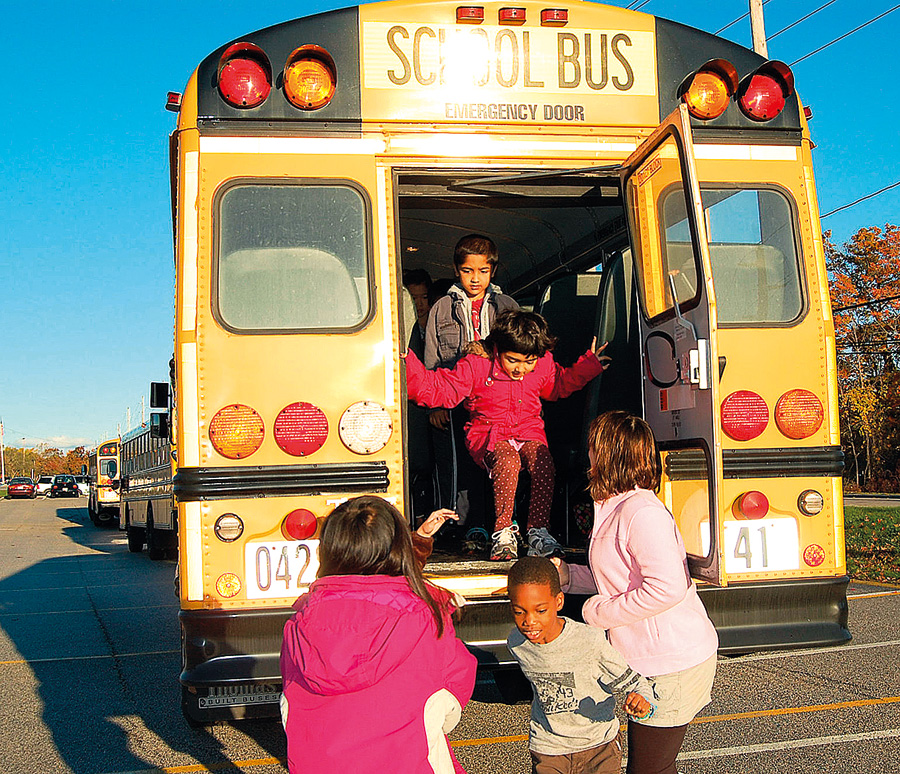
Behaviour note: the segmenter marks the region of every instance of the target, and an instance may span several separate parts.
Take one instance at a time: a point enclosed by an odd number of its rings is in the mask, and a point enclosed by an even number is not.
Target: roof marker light
[[[478,24],[482,23],[484,19],[484,7],[459,6],[456,10],[456,23]]]
[[[167,93],[166,109],[173,112],[178,112],[180,109],[183,95],[180,93],[171,91]]]
[[[522,7],[506,7],[499,10],[498,18],[501,24],[518,25],[524,24],[526,20],[526,9]]]
[[[541,11],[541,26],[565,26],[568,22],[568,9],[563,9],[555,8],[553,9],[545,9]]]

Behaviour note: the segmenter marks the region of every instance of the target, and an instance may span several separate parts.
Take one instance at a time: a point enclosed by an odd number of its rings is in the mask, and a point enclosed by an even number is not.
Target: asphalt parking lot
[[[174,561],[151,562],[145,554],[129,554],[123,533],[91,525],[83,500],[0,500],[0,770],[24,774],[106,774],[219,771],[284,772],[285,740],[278,722],[260,721],[190,729],[181,718],[177,677],[180,666],[177,603],[173,591]],[[840,647],[754,654],[720,659],[713,702],[690,728],[678,766],[684,774],[778,772],[797,774],[850,771],[870,774],[897,771],[900,758],[900,677],[895,654],[900,641],[900,588],[854,582],[849,589],[852,642]],[[504,705],[489,676],[481,680],[451,739],[458,757],[470,774],[521,773],[530,771],[527,743],[528,704]]]

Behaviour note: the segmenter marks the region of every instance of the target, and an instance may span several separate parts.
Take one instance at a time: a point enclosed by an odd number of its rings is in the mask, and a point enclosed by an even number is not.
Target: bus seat
[[[353,326],[362,320],[362,311],[356,286],[345,264],[333,254],[316,248],[292,247],[288,248],[262,248],[237,250],[223,257],[219,265],[219,308],[224,321],[237,328],[331,328]]]

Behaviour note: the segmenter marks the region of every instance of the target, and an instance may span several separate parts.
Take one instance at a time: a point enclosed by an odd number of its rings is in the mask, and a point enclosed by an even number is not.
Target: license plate
[[[300,541],[251,542],[245,546],[245,575],[247,582],[246,597],[253,599],[296,597],[303,593],[311,582],[315,580],[318,564],[318,540]]]
[[[730,574],[792,570],[798,569],[800,560],[798,525],[794,518],[780,518],[744,521],[724,521],[724,551],[726,572]]]

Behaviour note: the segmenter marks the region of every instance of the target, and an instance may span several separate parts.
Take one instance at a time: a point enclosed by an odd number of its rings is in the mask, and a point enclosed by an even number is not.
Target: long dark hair
[[[541,357],[555,346],[556,338],[550,334],[549,327],[545,319],[539,314],[519,309],[501,311],[491,325],[490,333],[484,342],[488,349],[494,347],[498,353],[509,352],[531,357]]]
[[[410,529],[397,509],[379,496],[361,496],[349,500],[336,507],[324,522],[319,549],[319,578],[335,575],[369,575],[404,576],[414,594],[422,599],[432,610],[439,638],[444,633],[444,625],[441,607],[432,595],[415,558]]]

